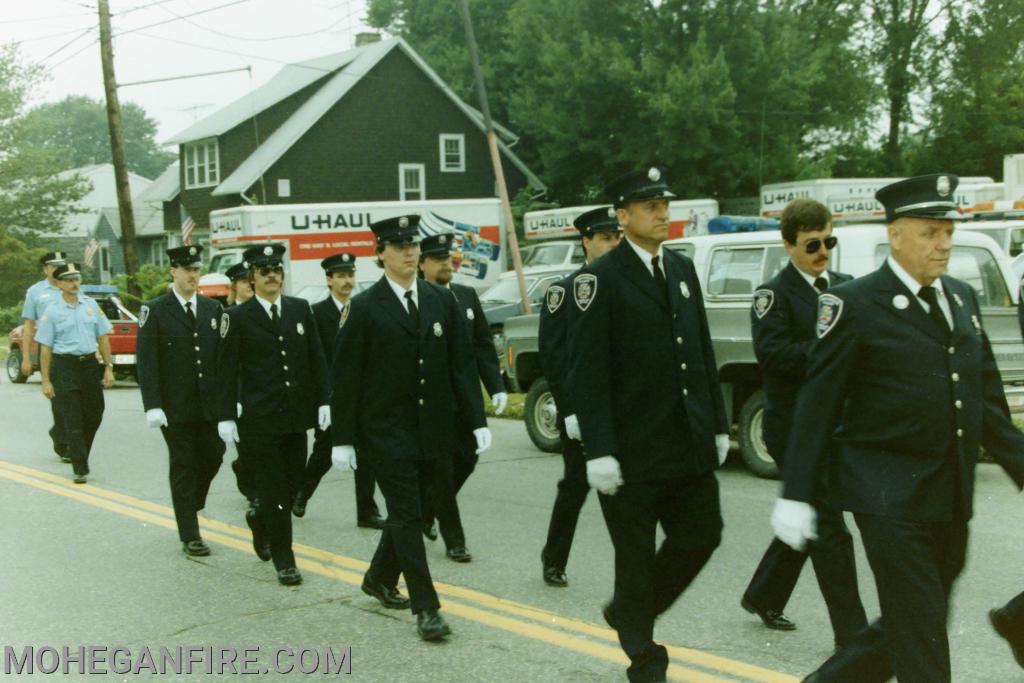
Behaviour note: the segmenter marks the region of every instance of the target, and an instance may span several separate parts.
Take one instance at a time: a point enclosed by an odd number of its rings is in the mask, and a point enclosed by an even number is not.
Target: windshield
[[[967,228],[972,232],[981,233],[993,239],[999,246],[1002,250],[1006,248],[1006,243],[1008,228],[985,228],[981,229],[971,228]]]
[[[481,302],[486,303],[511,303],[520,301],[518,281],[516,278],[507,278],[509,279],[501,280],[488,290],[481,297]],[[536,278],[532,278],[526,277],[526,284],[527,292],[531,289],[536,281]]]
[[[540,245],[534,246],[531,252],[524,261],[524,266],[537,266],[560,265],[566,262],[571,245],[565,244],[550,244],[548,245]]]
[[[211,258],[208,272],[225,273],[232,266],[242,261],[242,255],[241,251],[229,251],[227,252],[220,252]]]

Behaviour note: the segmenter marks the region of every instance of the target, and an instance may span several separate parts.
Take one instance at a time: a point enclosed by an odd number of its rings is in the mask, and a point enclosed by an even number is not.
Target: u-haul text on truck
[[[490,286],[505,268],[505,235],[499,199],[479,199],[376,202],[288,205],[248,206],[213,211],[210,215],[211,245],[214,251],[212,265],[221,272],[241,260],[241,254],[249,244],[267,241],[285,244],[285,292],[292,295],[311,285],[324,285],[324,275],[319,263],[329,255],[344,251],[356,254],[356,280],[378,280],[384,273],[375,263],[375,240],[369,224],[399,215],[416,214],[421,216],[420,233],[424,236],[444,232],[453,233],[452,258],[456,281],[480,289]]]
[[[524,234],[527,239],[549,239],[578,237],[578,233],[573,226],[573,220],[581,214],[603,205],[590,205],[588,206],[566,207],[528,212],[524,214]],[[669,238],[707,234],[708,221],[720,214],[717,201],[713,199],[696,199],[694,200],[674,200],[669,204],[670,224]]]
[[[797,198],[812,198],[829,207],[835,223],[885,220],[885,209],[875,198],[876,191],[886,185],[901,180],[901,178],[846,178],[842,179],[817,179],[764,185],[761,189],[761,215],[765,217],[780,218],[787,203]],[[960,210],[967,210],[978,202],[1001,198],[1004,191],[1004,185],[996,182],[990,177],[961,177],[954,198]]]

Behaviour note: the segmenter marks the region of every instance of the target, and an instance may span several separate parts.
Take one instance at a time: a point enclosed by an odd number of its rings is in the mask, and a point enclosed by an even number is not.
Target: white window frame
[[[215,186],[219,184],[219,170],[220,172],[218,141],[216,137],[188,143],[183,145],[184,167],[184,189],[194,189]]]
[[[402,201],[421,201],[427,199],[425,184],[425,164],[419,163],[400,163],[398,172],[399,178],[399,199]],[[418,172],[420,180],[420,186],[418,190],[406,188],[405,175],[407,171],[414,171]],[[418,192],[420,196],[416,197],[409,197],[408,194]]]
[[[156,238],[150,242],[150,262],[157,266],[166,267],[170,263],[166,253],[168,240],[165,238]]]
[[[465,134],[439,134],[439,141],[440,171],[448,173],[459,172],[465,172]],[[458,162],[453,165],[449,165],[447,157],[446,143],[450,141],[454,141],[458,143]]]

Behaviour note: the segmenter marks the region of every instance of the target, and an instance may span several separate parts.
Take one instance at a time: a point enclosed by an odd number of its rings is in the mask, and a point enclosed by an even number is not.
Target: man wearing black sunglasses
[[[756,356],[762,370],[765,399],[763,437],[769,453],[781,471],[798,393],[803,383],[810,348],[815,337],[815,321],[818,295],[828,287],[852,279],[848,276],[827,269],[831,253],[839,241],[832,233],[831,214],[826,206],[812,199],[796,199],[785,207],[781,221],[782,242],[790,256],[790,264],[754,292],[751,314],[752,333]],[[747,611],[757,614],[769,629],[788,631],[797,627],[783,612],[809,555],[829,612],[837,647],[848,643],[867,622],[858,591],[852,539],[840,511],[831,506],[826,495],[815,502],[819,513],[819,540],[805,552],[798,552],[777,539],[773,539],[743,596],[741,604]]]

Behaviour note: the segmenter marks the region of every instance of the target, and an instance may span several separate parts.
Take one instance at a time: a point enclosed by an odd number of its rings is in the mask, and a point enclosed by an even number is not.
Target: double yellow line
[[[630,663],[619,647],[615,632],[608,628],[459,586],[434,581],[436,590],[444,598],[443,607],[446,613],[508,632],[620,665],[624,667]],[[171,530],[177,530],[172,508],[91,485],[77,487],[66,478],[12,463],[0,460],[0,477]],[[737,681],[750,681],[758,683],[796,683],[795,677],[746,663],[688,648],[668,645],[671,661],[668,670],[669,679],[697,683],[727,683]],[[294,548],[298,566],[304,570],[359,587],[368,563],[307,545],[295,543]],[[251,553],[251,535],[248,529],[200,516],[205,541]]]

